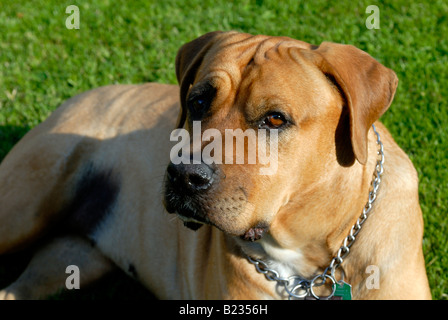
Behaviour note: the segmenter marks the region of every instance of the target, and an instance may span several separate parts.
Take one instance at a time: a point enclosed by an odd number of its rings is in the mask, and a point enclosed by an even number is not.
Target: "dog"
[[[418,198],[418,177],[412,163],[378,119],[391,105],[398,83],[395,73],[364,52],[350,45],[325,42],[317,46],[290,38],[217,31],[206,34],[182,46],[176,56],[176,74],[180,86],[154,83],[104,86],[78,95],[66,101],[43,122],[29,132],[13,148],[0,165],[0,255],[32,246],[37,248],[22,276],[0,292],[0,299],[41,299],[66,288],[67,266],[78,267],[81,289],[118,267],[143,284],[159,299],[250,299],[323,298],[337,297],[334,288],[339,284],[351,285],[351,299],[431,299],[422,248],[423,220]],[[211,128],[222,134],[226,129],[277,132],[277,169],[268,175],[259,174],[264,163],[174,163],[170,157],[173,146],[170,136],[175,128],[192,133],[194,122],[200,122],[202,132]],[[198,150],[204,150],[211,142],[203,139]],[[371,207],[370,213],[363,215],[365,207]]]

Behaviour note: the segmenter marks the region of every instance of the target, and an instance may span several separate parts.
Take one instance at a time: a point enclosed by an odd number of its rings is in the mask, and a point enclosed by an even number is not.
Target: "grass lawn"
[[[182,0],[122,1],[113,0],[90,1],[26,1],[1,0],[0,17],[0,160],[4,157],[14,144],[29,130],[45,119],[64,100],[78,93],[101,85],[155,81],[163,83],[175,83],[174,61],[177,50],[182,44],[206,32],[216,30],[237,30],[251,33],[288,36],[315,44],[325,41],[352,44],[366,51],[396,72],[400,80],[394,102],[382,119],[398,143],[411,158],[418,171],[420,179],[420,199],[425,221],[425,235],[423,245],[433,299],[448,299],[448,243],[447,239],[448,187],[448,104],[448,2],[444,0],[434,1],[391,1],[386,3],[375,1],[280,1],[276,0],[238,1]],[[117,274],[86,294],[66,295],[57,298],[100,298],[104,299],[151,298],[144,289],[121,274]],[[28,258],[21,254],[0,258],[0,287],[4,287],[16,277]],[[66,6],[76,4],[80,11],[80,29],[66,29],[65,21],[69,15],[65,13]],[[377,5],[380,11],[380,29],[367,29],[365,23],[368,16],[365,9],[372,4]]]

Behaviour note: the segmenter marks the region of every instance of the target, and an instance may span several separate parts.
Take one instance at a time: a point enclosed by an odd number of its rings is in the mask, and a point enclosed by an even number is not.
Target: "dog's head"
[[[190,163],[169,163],[165,184],[165,206],[169,212],[177,212],[187,226],[194,229],[207,222],[228,233],[249,240],[258,240],[272,223],[277,213],[292,199],[300,206],[300,201],[311,201],[304,195],[310,195],[329,179],[337,166],[348,167],[356,163],[365,164],[367,160],[367,135],[371,126],[388,108],[393,98],[398,81],[393,71],[383,66],[366,53],[352,46],[324,42],[319,47],[286,37],[255,36],[233,32],[213,32],[182,46],[176,59],[176,71],[180,86],[181,109],[178,127],[188,130],[191,146]],[[258,151],[267,147],[266,155],[275,155],[269,164],[257,157],[256,162],[248,163],[251,145]],[[237,146],[236,132],[243,132],[242,149]],[[204,154],[211,155],[215,161],[204,161]],[[267,175],[261,172],[270,166],[272,170]],[[201,137],[195,143],[194,135]],[[258,135],[262,130],[266,135]]]

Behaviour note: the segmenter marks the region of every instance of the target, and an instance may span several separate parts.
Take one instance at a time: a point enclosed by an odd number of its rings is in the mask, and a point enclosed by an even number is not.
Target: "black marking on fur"
[[[69,229],[78,233],[89,236],[93,234],[98,226],[112,211],[118,196],[120,188],[120,184],[116,175],[114,174],[112,169],[98,169],[91,162],[86,168],[76,186],[74,197],[67,209],[68,219],[66,222]]]

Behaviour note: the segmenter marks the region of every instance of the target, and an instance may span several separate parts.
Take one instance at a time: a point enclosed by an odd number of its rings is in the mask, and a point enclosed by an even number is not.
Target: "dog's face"
[[[203,154],[213,141],[220,151],[214,148],[213,161],[200,160],[196,163],[172,163],[168,166],[165,184],[165,206],[169,212],[178,214],[188,227],[195,229],[205,223],[212,224],[227,233],[253,241],[262,237],[282,211],[287,211],[290,201],[297,205],[304,201],[310,201],[323,184],[330,180],[336,166],[351,166],[356,160],[365,164],[367,132],[371,125],[389,107],[396,85],[395,75],[363,52],[352,47],[330,44],[315,47],[300,41],[281,37],[253,36],[231,32],[208,34],[182,47],[177,58],[177,73],[181,88],[182,109],[179,128],[185,125],[191,136],[191,150]],[[238,129],[246,133],[252,131],[256,138],[243,140],[243,148],[228,143],[230,130],[235,135]],[[199,148],[194,149],[194,121],[200,121],[200,133],[204,135],[212,129],[214,139],[202,137]],[[265,149],[270,156],[268,163],[257,157],[255,162],[248,161],[250,150]],[[354,76],[353,72],[363,72],[359,68],[369,68],[369,75]],[[375,92],[368,92],[364,88],[375,81]],[[387,88],[383,95],[374,93]],[[218,132],[223,140],[215,140]],[[239,155],[244,161],[235,161]],[[256,135],[263,130],[265,135]]]

